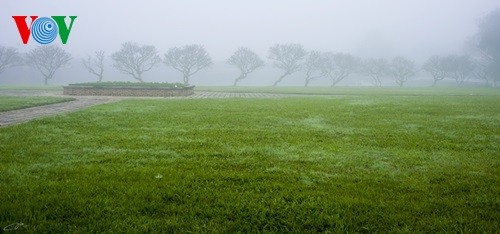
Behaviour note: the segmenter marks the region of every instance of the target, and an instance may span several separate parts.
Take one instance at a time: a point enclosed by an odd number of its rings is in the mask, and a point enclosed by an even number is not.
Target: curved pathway
[[[131,98],[160,99],[209,99],[232,98],[280,98],[293,96],[297,95],[264,93],[235,93],[213,92],[195,92],[195,94],[185,97],[123,97],[93,96],[74,96],[76,100],[67,102],[47,105],[9,111],[4,112],[0,112],[0,127],[2,127],[25,122],[38,118],[70,112],[74,111],[95,105],[119,101],[124,99]],[[35,94],[31,93],[20,93],[4,92],[0,91],[0,95],[34,96],[61,96],[60,92],[46,92],[42,94],[38,93]]]
[[[112,102],[120,100],[119,98],[109,97],[96,97],[92,98],[88,97],[76,97],[75,96],[76,100],[72,101],[54,104],[33,107],[22,109],[3,112],[0,112],[0,127],[16,124],[29,121],[38,118],[54,115],[65,113],[85,108],[94,105]]]

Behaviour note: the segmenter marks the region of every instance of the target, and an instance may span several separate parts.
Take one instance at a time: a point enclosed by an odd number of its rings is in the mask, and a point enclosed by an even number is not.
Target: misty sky
[[[108,51],[116,51],[122,42],[131,40],[155,45],[162,54],[170,47],[193,43],[203,44],[216,60],[224,60],[240,46],[247,46],[265,57],[268,47],[278,43],[302,43],[307,49],[328,50],[336,52],[349,52],[362,56],[375,56],[388,57],[402,55],[420,59],[436,53],[458,53],[463,47],[463,42],[475,33],[478,19],[500,5],[498,0],[338,0],[256,0],[248,1],[226,0],[162,0],[125,1],[121,0],[80,0],[9,1],[3,0],[0,9],[0,21],[1,39],[0,44],[19,47],[21,51],[25,51],[38,44],[33,41],[27,46],[23,46],[11,15],[37,15],[41,16],[62,15],[74,15],[78,16],[68,42],[65,48],[76,56],[83,56],[94,50],[104,49]]]

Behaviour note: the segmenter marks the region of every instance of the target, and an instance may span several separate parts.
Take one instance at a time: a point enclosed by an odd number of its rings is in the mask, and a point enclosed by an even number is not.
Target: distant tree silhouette
[[[382,83],[381,79],[389,73],[389,64],[387,60],[385,59],[375,59],[371,58],[363,61],[362,68],[363,73],[364,73],[371,77],[373,85],[381,88],[382,84]]]
[[[0,44],[0,74],[4,72],[7,69],[13,67],[22,65],[22,59],[17,50],[18,49],[1,46]]]
[[[448,76],[448,73],[446,65],[446,60],[444,57],[438,56],[432,56],[423,64],[422,69],[432,75],[434,81],[433,82],[433,86],[435,86],[437,82],[438,81],[442,80]]]
[[[274,67],[284,70],[284,72],[279,78],[279,79],[274,82],[273,86],[277,86],[277,84],[281,82],[285,77],[294,73],[300,70],[302,66],[301,62],[303,60],[307,53],[303,46],[299,44],[277,44],[269,49],[269,53],[268,58],[274,61]]]
[[[500,81],[500,7],[491,12],[482,19],[479,24],[479,31],[477,35],[477,46],[483,53],[486,59],[483,63],[485,67],[484,68],[487,74],[491,75],[492,85],[496,87],[496,82]]]
[[[92,74],[96,75],[98,78],[98,82],[102,82],[104,70],[104,64],[105,52],[101,50],[100,51],[96,51],[94,57],[89,56],[85,59],[82,59],[82,64],[86,69],[86,70]]]
[[[260,67],[264,66],[264,62],[257,54],[245,47],[241,47],[227,60],[228,64],[235,66],[240,70],[240,74],[238,78],[235,79],[233,86],[236,86],[239,81],[246,78],[248,74],[252,72],[256,69]]]
[[[56,71],[61,68],[69,64],[72,56],[63,49],[55,45],[44,45],[33,49],[27,53],[25,61],[27,65],[35,68],[41,72],[44,77],[44,84],[46,85],[48,84],[48,80],[52,79]]]
[[[142,78],[142,74],[150,70],[161,62],[161,58],[158,54],[156,47],[152,45],[140,45],[134,42],[127,42],[122,45],[120,50],[112,54],[111,57],[114,61],[113,65],[116,69],[122,73],[130,75],[135,79],[140,82],[144,82]]]
[[[412,61],[404,57],[399,56],[393,59],[389,66],[389,72],[395,79],[396,84],[401,87],[408,81],[410,77],[414,76],[417,72],[415,63]]]
[[[185,85],[189,85],[189,78],[196,73],[205,68],[210,67],[213,63],[211,58],[203,46],[199,45],[187,45],[183,47],[174,47],[168,50],[168,51],[165,55],[164,62],[167,66],[171,67],[179,71],[183,74],[183,81]]]
[[[304,86],[307,87],[312,80],[326,76],[324,67],[325,65],[325,58],[321,52],[317,51],[310,51],[307,56],[303,65],[304,69],[306,73],[305,82]]]
[[[449,76],[455,80],[458,86],[462,86],[465,80],[469,79],[472,76],[475,69],[475,66],[470,56],[465,56],[451,55],[446,57],[445,58],[445,64],[448,76]]]
[[[325,65],[323,66],[325,70],[326,76],[329,77],[332,82],[331,86],[334,87],[338,83],[353,73],[359,70],[360,63],[358,59],[353,56],[349,54],[343,53],[334,53],[328,52],[324,54],[325,60]]]

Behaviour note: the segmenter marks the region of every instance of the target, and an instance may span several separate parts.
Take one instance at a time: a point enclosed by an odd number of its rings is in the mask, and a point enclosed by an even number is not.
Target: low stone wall
[[[82,96],[128,96],[151,97],[165,97],[184,96],[188,96],[194,94],[194,86],[190,86],[181,88],[157,87],[105,87],[83,86],[73,86],[64,86],[63,89],[64,89],[63,94],[65,95]]]

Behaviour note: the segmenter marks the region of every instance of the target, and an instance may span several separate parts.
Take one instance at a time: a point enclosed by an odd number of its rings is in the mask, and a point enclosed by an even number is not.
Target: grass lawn
[[[15,223],[24,223],[19,229],[33,232],[230,232],[389,232],[437,232],[496,233],[500,224],[500,96],[451,96],[349,95],[278,99],[130,100],[96,106],[81,111],[0,129],[0,228]]]
[[[19,109],[37,106],[39,106],[57,103],[71,101],[75,98],[44,97],[28,96],[30,97],[10,96],[0,96],[0,112]]]
[[[498,88],[457,87],[405,87],[404,88],[398,87],[323,87],[312,87],[282,86],[275,87],[269,86],[239,86],[235,87],[229,86],[196,86],[194,91],[206,91],[229,92],[267,93],[300,94],[323,95],[366,95],[371,96],[375,95],[388,96],[410,96],[408,95],[418,96],[424,95],[431,96],[442,96],[471,95],[500,95],[500,89]]]

